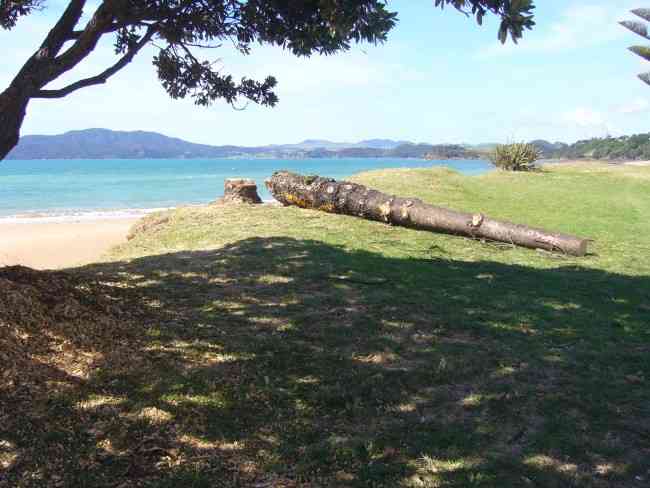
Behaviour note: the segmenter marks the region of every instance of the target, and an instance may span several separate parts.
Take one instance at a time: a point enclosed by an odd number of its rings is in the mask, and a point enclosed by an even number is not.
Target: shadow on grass
[[[351,252],[319,242],[277,238],[243,240],[220,250],[177,253],[85,267],[74,272],[103,282],[135,289],[148,316],[142,342],[132,348],[133,369],[116,372],[99,364],[91,378],[65,394],[24,401],[20,427],[0,433],[0,449],[15,452],[0,479],[8,486],[246,486],[645,486],[650,478],[650,389],[649,340],[650,277],[623,276],[574,266],[545,270],[487,262],[460,262],[441,259],[393,259],[369,252]]]

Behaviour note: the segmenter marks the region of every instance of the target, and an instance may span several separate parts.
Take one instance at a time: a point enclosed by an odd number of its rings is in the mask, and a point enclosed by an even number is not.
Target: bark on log
[[[219,203],[241,203],[256,204],[263,203],[257,192],[257,186],[254,180],[250,179],[226,179],[224,185],[224,196],[216,202]]]
[[[315,176],[304,176],[284,171],[275,173],[265,184],[277,200],[286,205],[294,205],[302,208],[315,209],[333,213],[349,215],[406,227],[508,243],[529,248],[557,251],[576,256],[585,256],[589,240],[503,221],[494,220],[480,213],[472,214],[452,210],[427,204],[416,198],[406,198],[389,195],[354,183]]]

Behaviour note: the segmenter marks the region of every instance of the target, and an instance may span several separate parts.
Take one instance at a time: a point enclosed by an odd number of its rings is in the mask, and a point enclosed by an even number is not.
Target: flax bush
[[[525,143],[513,143],[504,145],[497,145],[495,149],[489,154],[489,159],[497,168],[510,171],[532,171],[538,169],[535,163],[539,158],[541,153],[537,147],[531,144]]]

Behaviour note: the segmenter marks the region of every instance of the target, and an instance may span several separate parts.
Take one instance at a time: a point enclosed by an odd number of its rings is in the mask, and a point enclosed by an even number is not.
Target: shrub
[[[532,171],[537,169],[536,162],[540,156],[540,151],[535,145],[524,143],[512,143],[514,144],[498,145],[488,156],[490,160],[497,168],[510,171]]]

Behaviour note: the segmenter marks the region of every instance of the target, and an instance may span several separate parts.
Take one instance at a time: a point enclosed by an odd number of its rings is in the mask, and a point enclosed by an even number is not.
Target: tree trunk
[[[17,89],[11,87],[0,94],[0,161],[4,159],[13,148],[18,144],[20,133],[20,129],[26,114],[26,109],[29,101],[28,97],[22,95]]]
[[[350,215],[401,226],[508,243],[525,247],[557,251],[576,256],[586,255],[589,240],[502,221],[493,220],[480,213],[469,214],[427,204],[418,199],[393,196],[353,183],[314,176],[305,177],[292,173],[283,171],[276,173],[266,182],[266,186],[277,200],[286,205],[292,205],[334,213]]]
[[[31,98],[59,98],[81,87],[102,82],[130,61],[133,55],[129,52],[115,65],[104,72],[100,76],[78,81],[61,90],[42,90],[45,86],[73,68],[94,50],[99,40],[116,15],[112,14],[112,2],[101,2],[92,18],[78,36],[73,36],[73,30],[82,15],[86,0],[70,0],[66,9],[48,34],[38,50],[28,59],[6,90],[0,94],[0,162],[18,144],[21,127],[25,117],[28,103]],[[59,57],[59,53],[67,41],[74,40],[73,44]],[[138,44],[138,50],[143,46]]]

